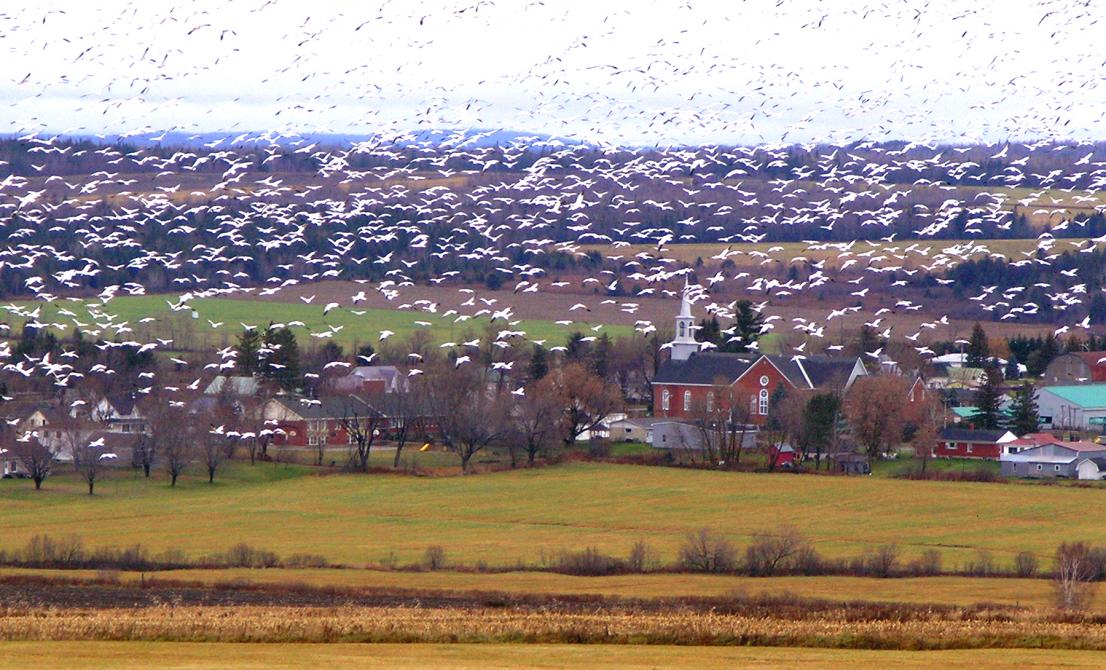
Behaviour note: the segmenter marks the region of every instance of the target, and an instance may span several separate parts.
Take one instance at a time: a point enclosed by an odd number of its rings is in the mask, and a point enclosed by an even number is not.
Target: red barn
[[[345,445],[349,443],[349,437],[343,426],[343,419],[347,417],[368,417],[377,411],[356,395],[312,399],[284,396],[274,398],[267,403],[262,411],[265,420],[275,422],[275,427],[283,431],[274,439],[274,443],[301,447],[325,445]]]

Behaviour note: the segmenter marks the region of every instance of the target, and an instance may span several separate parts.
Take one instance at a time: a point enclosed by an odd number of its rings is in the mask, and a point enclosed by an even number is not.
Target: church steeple
[[[671,344],[671,359],[681,361],[686,360],[694,353],[698,352],[700,347],[694,336],[694,318],[691,313],[690,286],[685,276],[685,285],[682,292],[680,310],[675,320],[675,337]]]

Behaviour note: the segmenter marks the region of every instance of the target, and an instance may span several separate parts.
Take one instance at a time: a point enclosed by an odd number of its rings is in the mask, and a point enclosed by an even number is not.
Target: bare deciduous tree
[[[43,483],[50,474],[54,463],[54,454],[39,441],[37,437],[27,436],[16,441],[10,450],[33,481],[36,490],[41,489]]]
[[[1056,555],[1056,565],[1053,583],[1057,606],[1063,609],[1074,610],[1084,610],[1093,598],[1099,569],[1098,561],[1094,551],[1089,544],[1082,542],[1065,542],[1058,547]]]
[[[582,434],[595,430],[612,414],[622,408],[622,397],[617,386],[605,382],[578,363],[568,363],[558,370],[550,372],[551,388],[562,409],[562,438],[566,446],[571,446]]]
[[[337,399],[341,404],[341,416],[338,423],[347,435],[348,445],[348,465],[350,469],[358,469],[364,472],[368,472],[371,450],[382,429],[386,424],[385,416],[369,403],[356,396],[345,396]]]
[[[857,379],[850,389],[845,401],[845,414],[854,438],[863,446],[870,457],[878,457],[887,452],[901,440],[904,425],[908,393],[908,382],[905,378],[894,375],[876,375]]]

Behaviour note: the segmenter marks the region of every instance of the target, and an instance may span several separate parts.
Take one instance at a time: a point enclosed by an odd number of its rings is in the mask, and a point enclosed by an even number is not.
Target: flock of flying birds
[[[1064,253],[1093,253],[1106,239],[1078,233],[1085,216],[1106,210],[1106,150],[1093,143],[1042,140],[952,145],[924,142],[632,148],[478,131],[404,133],[389,131],[341,144],[280,131],[230,134],[165,151],[154,142],[167,136],[135,131],[136,144],[81,144],[38,130],[18,136],[26,155],[0,160],[0,275],[19,276],[21,294],[1,306],[10,321],[67,334],[75,329],[108,347],[160,352],[183,367],[171,338],[139,339],[175,312],[197,312],[197,323],[216,332],[228,324],[202,311],[202,298],[227,296],[275,299],[292,292],[294,302],[315,306],[323,323],[338,310],[362,317],[369,302],[411,312],[414,327],[488,320],[499,326],[496,347],[530,346],[516,312],[535,293],[569,294],[564,313],[546,317],[594,336],[603,326],[588,316],[607,306],[636,319],[634,330],[645,337],[668,325],[639,314],[644,303],[668,297],[674,315],[677,297],[685,290],[702,314],[716,314],[731,336],[737,301],[748,297],[764,318],[764,331],[799,333],[783,353],[799,356],[836,351],[843,345],[831,337],[836,320],[858,315],[886,339],[899,336],[924,357],[933,355],[925,332],[949,323],[951,311],[920,298],[925,281],[948,287],[947,271],[965,259],[994,255],[1014,266],[1051,266]],[[1043,289],[1057,314],[1056,334],[1090,329],[1088,284],[1070,267],[1035,287],[984,285],[966,300],[986,318],[1014,323],[1035,318],[1041,307],[1025,297],[1029,288]],[[62,388],[78,382],[73,353],[13,356],[11,341],[0,345],[5,374],[45,376]],[[168,309],[129,320],[112,308],[117,298],[160,293]],[[989,238],[1005,236],[1022,218],[1035,222],[1037,240],[1017,253],[998,253]],[[316,302],[308,286],[319,281],[350,281],[349,298]],[[188,29],[234,42],[234,30],[209,15]],[[470,268],[479,266],[503,280],[494,296],[471,284]],[[919,313],[919,327],[894,335],[889,313]],[[456,352],[457,365],[471,364],[476,340],[440,343]],[[710,242],[702,265],[684,262],[681,245]],[[776,311],[789,303],[812,307],[807,316],[786,319]],[[447,301],[411,297],[425,285],[452,297]],[[320,341],[335,337],[344,326],[334,324],[310,333]],[[224,348],[216,370],[234,369],[234,349]],[[554,256],[576,259],[567,270],[550,261]],[[822,304],[816,299],[833,285],[844,286]],[[32,71],[15,84],[30,87],[40,78]],[[114,371],[100,364],[88,374],[110,376]],[[384,342],[396,333],[378,328],[374,338]],[[800,246],[770,241],[783,238],[806,242]],[[154,75],[139,84],[164,86]],[[145,392],[158,384],[150,372]]]

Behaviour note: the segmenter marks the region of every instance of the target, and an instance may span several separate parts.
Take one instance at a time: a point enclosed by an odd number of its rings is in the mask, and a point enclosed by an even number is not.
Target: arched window
[[[759,415],[768,415],[769,398],[769,394],[767,389],[762,389],[759,393]]]
[[[684,411],[689,411],[691,408],[691,390],[685,390],[683,394],[683,407]]]
[[[706,402],[706,408],[708,412],[714,412],[714,403],[715,399],[713,390],[712,392],[708,392]]]
[[[670,408],[670,391],[665,388],[662,392],[662,398],[661,400],[662,410],[667,412]]]
[[[680,320],[679,327],[679,337],[683,339],[686,335],[686,323]]]

